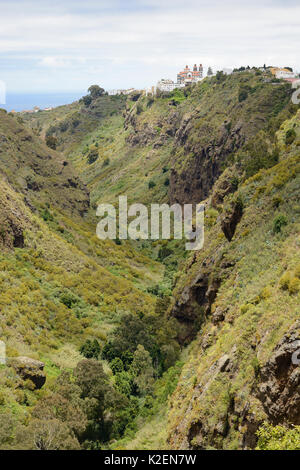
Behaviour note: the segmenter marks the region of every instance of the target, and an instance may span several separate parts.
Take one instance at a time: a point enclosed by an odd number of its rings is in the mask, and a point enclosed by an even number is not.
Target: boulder
[[[14,368],[19,376],[24,380],[31,380],[37,389],[42,388],[46,381],[46,376],[44,372],[44,363],[24,356],[20,356],[10,360],[9,365]]]

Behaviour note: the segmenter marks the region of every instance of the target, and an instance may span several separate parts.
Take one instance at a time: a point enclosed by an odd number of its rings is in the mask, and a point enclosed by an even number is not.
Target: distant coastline
[[[6,97],[6,104],[0,104],[0,108],[4,108],[8,111],[14,110],[18,112],[26,110],[30,110],[37,106],[42,109],[60,106],[65,104],[69,104],[79,99],[83,96],[84,92],[85,91],[80,91],[76,92],[71,92],[41,93],[8,93]]]

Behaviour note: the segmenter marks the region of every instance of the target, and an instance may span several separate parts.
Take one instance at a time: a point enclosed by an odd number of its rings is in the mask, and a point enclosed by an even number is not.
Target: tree
[[[105,90],[98,85],[93,85],[89,87],[88,92],[89,92],[92,99],[93,100],[97,99],[99,97],[103,96],[103,95],[105,92]]]
[[[32,449],[43,450],[80,450],[80,445],[77,439],[72,434],[66,424],[57,419],[47,419],[43,420],[35,419],[30,422],[28,427],[24,429],[24,433],[26,432],[27,436],[32,442]]]
[[[209,67],[207,72],[207,76],[212,76],[213,75],[213,71],[211,67]]]
[[[131,363],[133,358],[133,355],[139,344],[143,345],[145,349],[147,349],[153,359],[157,356],[158,345],[156,344],[155,333],[157,330],[157,325],[155,325],[155,318],[148,316],[139,316],[130,314],[126,314],[121,319],[120,324],[113,332],[111,341],[104,346],[102,354],[104,358],[110,361],[116,357],[120,357],[123,361],[124,367],[127,370]]]
[[[109,383],[108,378],[104,372],[102,364],[94,359],[85,359],[78,363],[78,364],[74,370],[75,384],[81,389],[81,397],[84,401],[84,410],[88,420],[88,423],[85,431],[82,437],[83,440],[96,441],[101,441],[109,439],[109,430],[104,419],[104,415],[105,409],[110,407],[110,403],[114,394],[113,390]]]
[[[123,395],[129,398],[131,394],[135,393],[134,392],[134,383],[132,374],[129,372],[123,371],[116,373],[115,380],[115,385],[118,391]]]
[[[153,392],[154,380],[154,370],[152,364],[152,360],[149,352],[145,350],[143,346],[139,344],[134,354],[133,361],[130,370],[134,378],[134,382],[137,386],[140,394],[145,395],[151,394]]]
[[[8,413],[0,413],[0,449],[3,450],[7,450],[12,442],[13,440],[14,429],[16,424],[16,420],[13,415],[14,414]]]
[[[108,378],[104,372],[103,367],[101,363],[94,359],[86,359],[79,362],[74,370],[74,375],[76,380],[75,384],[79,386],[81,393],[82,398],[94,398],[100,402],[104,403],[105,396],[108,389]]]
[[[124,369],[124,365],[122,360],[121,360],[118,356],[111,361],[110,366],[113,373],[115,376],[118,373],[123,371]]]
[[[92,102],[92,97],[89,95],[85,95],[85,97],[84,95],[80,101],[82,101],[86,107],[90,106],[90,105]]]
[[[98,341],[95,339],[92,341],[88,339],[80,348],[80,352],[85,358],[90,359],[95,358],[93,359],[98,359],[99,355],[100,355],[101,349]]]
[[[47,396],[39,401],[33,410],[32,414],[33,418],[40,420],[51,420],[55,419],[60,421],[66,425],[69,429],[71,434],[79,438],[83,433],[87,425],[87,420],[84,411],[84,402],[81,398],[81,389],[71,381],[70,374],[61,374],[55,384],[55,392]]]

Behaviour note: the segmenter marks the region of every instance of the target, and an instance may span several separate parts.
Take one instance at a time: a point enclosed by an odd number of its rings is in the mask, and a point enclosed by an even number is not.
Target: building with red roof
[[[177,83],[191,83],[200,81],[203,77],[203,68],[202,64],[200,64],[198,69],[197,64],[195,64],[191,70],[187,64],[184,70],[178,73],[177,78]]]

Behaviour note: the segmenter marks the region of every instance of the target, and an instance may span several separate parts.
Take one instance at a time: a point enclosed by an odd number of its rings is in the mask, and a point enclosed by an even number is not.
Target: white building
[[[277,79],[290,79],[297,78],[300,76],[297,73],[285,70],[278,69],[275,74]]]
[[[169,79],[161,79],[157,84],[157,89],[164,92],[170,92],[177,88],[183,88],[185,87],[185,83],[175,83],[173,80]]]

